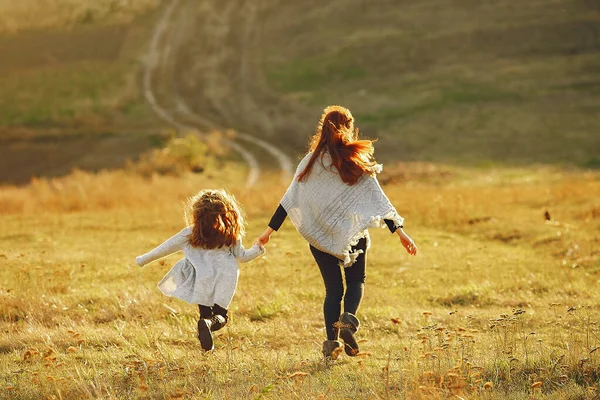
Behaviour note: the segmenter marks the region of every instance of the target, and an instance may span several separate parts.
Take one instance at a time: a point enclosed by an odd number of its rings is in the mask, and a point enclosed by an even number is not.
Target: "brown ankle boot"
[[[354,335],[357,331],[360,323],[356,316],[350,313],[346,312],[340,316],[339,323],[339,327],[340,331],[339,336],[343,340],[345,344],[344,349],[348,356],[356,356],[359,352],[359,347]]]
[[[322,352],[325,358],[332,360],[336,360],[343,349],[343,346],[341,342],[336,340],[327,340],[323,342]]]

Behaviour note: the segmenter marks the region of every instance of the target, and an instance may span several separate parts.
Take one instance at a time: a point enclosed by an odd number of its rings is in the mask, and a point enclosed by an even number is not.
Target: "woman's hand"
[[[400,238],[402,244],[406,250],[410,255],[416,255],[418,250],[416,245],[412,239],[404,232],[402,228],[399,228],[396,232]]]
[[[265,246],[264,245],[268,243],[270,238],[271,233],[275,231],[272,228],[268,227],[263,234],[259,236],[256,240],[256,242],[261,248]]]

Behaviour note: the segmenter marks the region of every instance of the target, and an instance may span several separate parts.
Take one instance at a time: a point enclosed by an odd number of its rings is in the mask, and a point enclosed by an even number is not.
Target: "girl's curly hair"
[[[190,244],[194,247],[199,247],[207,249],[213,249],[225,246],[233,246],[245,233],[245,222],[243,212],[241,207],[233,195],[223,190],[206,189],[201,191],[196,195],[188,200],[188,205],[185,212],[186,223],[192,226],[192,232],[189,238]]]

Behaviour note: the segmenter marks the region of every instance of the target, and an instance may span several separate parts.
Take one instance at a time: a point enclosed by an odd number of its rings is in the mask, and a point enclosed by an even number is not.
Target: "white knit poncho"
[[[398,214],[378,183],[375,175],[365,174],[353,185],[348,185],[342,181],[337,170],[333,165],[329,153],[325,151],[314,163],[311,171],[301,183],[297,177],[307,164],[312,154],[312,151],[302,159],[298,166],[293,180],[280,203],[286,211],[292,222],[299,232],[310,245],[340,259],[340,265],[347,267],[353,264],[362,250],[352,252],[352,246],[356,245],[361,238],[366,237],[369,244],[368,228],[385,226],[384,219],[392,220],[398,225],[403,225],[403,218]],[[377,165],[375,172],[381,172],[383,166]]]

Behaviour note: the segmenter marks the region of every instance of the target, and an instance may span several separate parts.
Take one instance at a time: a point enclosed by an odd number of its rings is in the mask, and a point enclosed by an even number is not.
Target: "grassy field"
[[[598,397],[600,380],[599,286],[600,282],[600,178],[597,173],[551,169],[470,170],[418,164],[389,165],[381,179],[388,194],[406,220],[405,227],[421,248],[417,258],[405,254],[396,237],[383,230],[372,231],[374,245],[370,251],[366,294],[358,316],[362,319],[360,356],[327,364],[321,359],[323,286],[306,244],[288,221],[272,239],[265,256],[241,267],[240,284],[231,308],[231,324],[217,335],[215,351],[203,354],[195,337],[196,307],[162,296],[155,284],[179,257],[175,255],[140,270],[133,259],[182,228],[181,202],[201,187],[236,187],[245,172],[234,165],[222,165],[219,174],[142,178],[129,172],[77,173],[62,179],[37,180],[24,187],[4,187],[0,194],[0,257],[3,266],[0,270],[0,398],[371,398],[592,399]],[[249,224],[247,244],[262,231],[285,188],[266,179],[261,186],[250,191],[233,190],[246,207]]]
[[[14,33],[26,30],[37,29],[67,29],[82,25],[96,23],[125,23],[130,22],[138,15],[158,7],[159,0],[134,0],[130,1],[110,0],[55,0],[51,1],[39,0],[24,0],[16,3],[10,0],[0,0],[0,33]]]
[[[262,62],[271,85],[289,98],[304,104],[315,114],[327,104],[342,104],[353,110],[359,127],[369,136],[381,138],[387,144],[379,154],[387,159],[422,160],[475,165],[504,164],[555,163],[595,167],[599,165],[600,141],[600,7],[593,1],[535,0],[526,3],[463,0],[450,3],[442,0],[402,2],[354,0],[324,4],[317,1],[298,3],[288,2],[268,8],[261,26],[264,43]]]
[[[0,65],[1,77],[0,103],[2,110],[0,117],[0,125],[4,137],[10,128],[84,127],[91,130],[100,126],[106,127],[120,120],[144,119],[151,111],[146,111],[137,80],[140,68],[141,58],[153,26],[153,19],[150,13],[159,3],[155,0],[138,0],[129,2],[66,0],[51,2],[36,0],[27,0],[17,4],[9,1],[0,1],[0,51],[3,55],[3,61]],[[88,13],[99,13],[98,18],[86,19],[79,16]],[[40,15],[48,17],[46,22]],[[16,27],[9,30],[8,25]]]
[[[253,1],[181,0],[159,52],[168,62],[152,78],[160,104],[182,114],[182,103],[217,127],[239,129],[266,139],[292,153],[299,153],[324,106],[337,102],[350,107],[365,135],[380,138],[376,155],[387,163],[380,180],[421,250],[415,259],[406,255],[396,237],[385,230],[372,231],[366,294],[360,310],[361,355],[327,364],[321,357],[323,283],[306,244],[288,221],[270,241],[267,255],[241,267],[240,283],[231,308],[231,323],[217,335],[214,352],[203,353],[195,336],[197,307],[161,295],[155,285],[179,257],[175,255],[140,270],[133,260],[183,227],[181,202],[203,187],[230,187],[245,206],[249,219],[247,245],[263,230],[285,189],[276,173],[262,175],[259,186],[241,190],[248,170],[214,155],[217,142],[199,144],[203,174],[182,174],[167,158],[177,151],[146,152],[140,163],[120,168],[124,161],[164,142],[166,126],[145,102],[141,84],[147,47],[164,10],[157,1],[0,0],[0,270],[0,398],[70,398],[401,399],[599,399],[600,391],[600,174],[595,170],[600,164],[600,8],[592,0],[532,0],[526,3],[465,0],[450,3],[442,1]],[[180,158],[192,165],[198,160],[184,150]],[[69,171],[75,166],[100,172]],[[180,176],[152,174],[157,169]]]
[[[51,1],[28,0],[23,2],[0,1],[0,108],[0,182],[25,183],[33,176],[54,176],[67,174],[75,167],[93,170],[121,167],[127,158],[135,158],[138,154],[160,142],[157,138],[163,134],[165,126],[159,124],[151,109],[147,106],[138,81],[142,65],[142,57],[154,24],[153,11],[159,2],[139,0],[128,2],[106,1]]]

